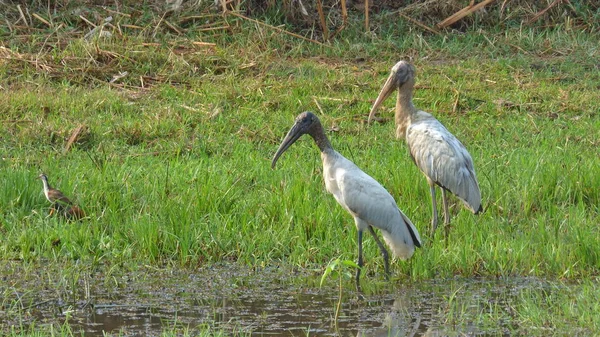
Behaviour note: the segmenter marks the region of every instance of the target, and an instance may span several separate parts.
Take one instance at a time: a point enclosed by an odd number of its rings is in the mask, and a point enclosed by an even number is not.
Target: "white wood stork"
[[[327,191],[333,194],[338,203],[350,213],[354,218],[358,233],[358,268],[356,274],[356,290],[360,292],[359,278],[363,266],[362,245],[362,233],[367,228],[373,236],[384,258],[386,277],[389,278],[389,258],[388,253],[374,231],[373,227],[380,229],[385,241],[392,251],[393,255],[402,259],[409,259],[413,254],[416,247],[422,246],[418,231],[408,218],[401,212],[392,196],[374,179],[362,171],[353,163],[334,150],[325,134],[319,119],[312,113],[307,111],[298,115],[294,124],[279,147],[272,160],[273,169],[279,157],[298,139],[305,134],[309,134],[315,141],[321,152],[324,179]]]
[[[425,176],[430,187],[433,217],[432,222],[432,236],[437,226],[438,218],[436,203],[435,185],[439,186],[442,191],[445,224],[447,237],[450,221],[446,194],[446,190],[457,196],[469,210],[476,214],[482,212],[481,195],[472,158],[464,145],[435,118],[429,113],[416,109],[412,101],[415,79],[415,68],[409,63],[405,61],[400,61],[392,67],[391,72],[376,100],[369,114],[369,123],[384,100],[396,89],[398,93],[395,112],[396,138],[404,138],[408,146],[412,159]]]

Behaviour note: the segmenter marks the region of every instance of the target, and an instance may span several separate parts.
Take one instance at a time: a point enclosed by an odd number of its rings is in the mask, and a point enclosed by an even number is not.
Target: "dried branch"
[[[71,148],[72,144],[76,142],[79,137],[81,133],[85,128],[85,126],[84,124],[80,124],[72,133],[68,140],[66,145],[63,151],[63,154],[66,154],[69,150]]]
[[[424,24],[404,14],[400,12],[398,14],[402,17],[411,22],[424,29],[437,35],[442,35],[440,32],[432,28],[431,28]]]
[[[365,8],[365,31],[368,32],[369,30],[369,0],[365,0],[365,4],[364,2]]]
[[[528,20],[526,24],[530,24],[536,21],[550,9],[556,5],[562,2],[564,0],[556,0],[553,2],[547,7],[541,11],[537,13],[529,20]]]
[[[278,27],[273,26],[257,20],[249,18],[245,16],[235,12],[234,12],[229,11],[224,14],[228,15],[232,15],[249,21],[281,32],[297,38],[298,38],[323,46],[328,46],[316,40],[312,39],[290,32]]]
[[[328,30],[326,21],[325,17],[321,0],[317,0],[317,9],[319,17],[321,28],[323,32],[323,36],[325,41],[329,41],[329,30]]]
[[[472,0],[469,6],[464,8],[437,24],[438,28],[442,29],[451,25],[468,15],[491,3],[496,0],[485,0],[478,4],[473,6],[475,0]]]

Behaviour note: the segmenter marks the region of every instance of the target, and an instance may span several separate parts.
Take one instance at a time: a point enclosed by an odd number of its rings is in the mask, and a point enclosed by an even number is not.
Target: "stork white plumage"
[[[396,138],[404,138],[407,144],[412,158],[417,166],[426,177],[430,188],[433,215],[432,224],[432,236],[435,231],[438,220],[435,192],[435,185],[441,187],[444,211],[444,219],[447,237],[450,221],[450,215],[448,209],[446,190],[457,196],[469,210],[476,214],[482,212],[481,194],[471,156],[463,144],[434,117],[429,113],[416,109],[412,101],[415,79],[415,68],[409,63],[405,61],[400,61],[392,67],[391,72],[376,100],[369,114],[369,123],[384,100],[396,89],[398,93],[395,112]]]
[[[356,288],[360,291],[359,277],[363,266],[362,245],[362,233],[367,228],[373,236],[384,258],[386,277],[389,277],[389,256],[387,251],[372,228],[377,227],[381,231],[385,241],[392,251],[393,255],[402,259],[408,259],[413,255],[415,248],[422,246],[418,231],[408,218],[401,212],[392,196],[374,179],[362,171],[352,162],[344,157],[333,149],[317,116],[310,112],[304,112],[297,116],[294,124],[279,147],[272,161],[273,169],[279,157],[298,139],[304,134],[308,134],[313,138],[320,150],[323,164],[323,173],[327,191],[334,195],[337,202],[353,216],[358,232],[358,268],[356,274]]]

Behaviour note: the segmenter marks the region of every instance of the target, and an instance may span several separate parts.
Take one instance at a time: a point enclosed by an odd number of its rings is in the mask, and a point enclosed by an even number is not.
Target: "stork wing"
[[[349,211],[354,216],[359,218],[368,224],[381,230],[391,233],[398,233],[403,237],[405,242],[411,237],[416,238],[420,245],[420,239],[417,230],[403,213],[399,209],[394,199],[390,194],[381,184],[358,168],[358,167],[345,158],[341,157],[335,175],[338,191],[334,194],[339,203]],[[410,232],[414,232],[412,236]]]
[[[419,169],[430,179],[438,185],[456,195],[474,213],[481,210],[481,195],[476,176],[472,159],[465,146],[438,121],[433,118],[413,123],[407,130],[406,139],[411,155]]]
[[[399,215],[398,208],[392,196],[376,181],[362,171],[358,170],[350,174],[342,174],[338,179],[338,184],[344,204],[353,215],[357,216],[369,224],[378,228],[387,230],[390,223],[397,219]]]

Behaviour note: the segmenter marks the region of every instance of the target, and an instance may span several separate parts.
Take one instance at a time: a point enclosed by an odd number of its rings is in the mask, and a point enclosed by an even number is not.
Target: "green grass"
[[[28,329],[24,329],[21,331],[14,330],[6,333],[5,336],[10,337],[20,337],[24,336],[35,337],[49,337],[62,336],[66,337],[85,336],[84,331],[73,331],[68,322],[61,325],[33,326]],[[179,327],[165,328],[160,334],[161,337],[166,337],[179,336],[188,337],[192,336],[197,337],[211,337],[234,336],[248,336],[251,334],[237,331],[230,332],[211,328],[210,326],[204,326],[192,331],[190,329],[183,327]],[[112,336],[117,337],[130,335],[126,332],[120,332],[118,333],[104,333],[103,336]]]
[[[424,35],[374,16],[374,34],[366,34],[351,26],[326,48],[230,17],[229,32],[189,32],[179,37],[162,29],[152,38],[150,20],[144,31],[125,30],[123,35],[85,43],[72,30],[80,29],[67,18],[55,17],[66,26],[54,32],[46,26],[28,35],[2,29],[4,51],[0,55],[0,177],[0,261],[21,260],[31,265],[82,263],[89,266],[108,265],[128,270],[142,264],[196,268],[225,260],[255,266],[274,264],[324,268],[332,258],[356,259],[356,232],[352,219],[324,189],[318,152],[308,136],[289,150],[271,171],[269,160],[298,113],[307,109],[318,113],[326,128],[337,127],[328,133],[334,147],[385,186],[419,229],[427,244],[407,263],[393,263],[394,279],[423,280],[456,276],[535,276],[552,279],[589,280],[600,272],[599,234],[600,177],[598,95],[598,34],[559,25],[553,29],[501,27],[440,36]],[[485,213],[474,217],[457,203],[452,206],[453,221],[448,247],[439,237],[434,240],[426,236],[431,220],[429,191],[424,178],[412,162],[403,143],[394,139],[394,123],[366,126],[366,115],[391,67],[398,59],[413,57],[418,73],[415,105],[434,115],[467,146],[474,160],[484,200]],[[91,218],[75,224],[47,216],[48,206],[36,177],[44,171],[52,184],[74,199]],[[523,321],[542,326],[546,315],[566,310],[587,325],[586,307],[536,307],[542,300],[534,295],[525,299]],[[372,239],[365,239],[366,270],[380,274],[384,264]],[[67,153],[62,152],[69,136],[79,124],[87,125],[79,141]],[[391,119],[394,103],[390,99],[380,113]],[[124,70],[129,74],[112,84],[107,81]],[[192,45],[192,40],[214,43],[212,47]],[[597,297],[597,287],[584,288],[583,292]]]

